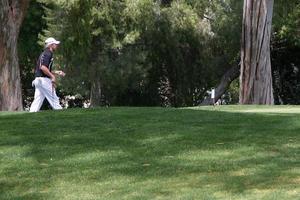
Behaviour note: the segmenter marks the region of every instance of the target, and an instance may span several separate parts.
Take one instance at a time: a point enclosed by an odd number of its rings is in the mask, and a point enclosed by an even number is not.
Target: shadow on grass
[[[124,176],[141,183],[151,179],[158,183],[167,180],[187,182],[189,187],[195,189],[207,186],[214,186],[216,191],[222,191],[234,194],[241,194],[249,190],[275,190],[281,188],[297,188],[299,181],[299,134],[300,129],[299,114],[275,114],[269,115],[249,113],[240,113],[152,108],[111,108],[91,110],[75,110],[60,112],[46,112],[31,114],[8,116],[0,116],[0,125],[2,130],[0,134],[0,147],[2,151],[1,163],[5,160],[6,164],[1,164],[0,199],[46,199],[51,197],[51,188],[56,179],[79,183],[83,180],[88,184],[106,181],[112,177]]]

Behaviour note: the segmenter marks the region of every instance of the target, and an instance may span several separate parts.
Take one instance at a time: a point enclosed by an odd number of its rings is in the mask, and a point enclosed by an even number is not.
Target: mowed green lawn
[[[28,200],[43,199],[63,200],[122,199],[173,199],[188,200],[192,199],[271,200],[290,200],[300,199],[300,106],[221,106],[219,107],[202,107],[178,109],[172,108],[125,108],[73,109],[62,111],[47,111],[33,114],[24,112],[18,113],[0,112],[0,199]]]

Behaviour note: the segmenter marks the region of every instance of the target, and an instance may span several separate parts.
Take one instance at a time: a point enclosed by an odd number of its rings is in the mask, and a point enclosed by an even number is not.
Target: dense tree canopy
[[[188,106],[197,105],[207,96],[209,91],[219,83],[224,73],[240,63],[240,47],[242,24],[243,2],[239,0],[211,1],[203,0],[120,0],[116,1],[106,0],[77,0],[73,1],[33,0],[30,5],[27,17],[20,35],[19,43],[23,92],[24,100],[29,102],[32,95],[31,85],[32,75],[31,71],[36,58],[43,47],[43,40],[49,36],[54,36],[63,42],[56,55],[55,66],[66,71],[67,75],[65,79],[61,80],[58,88],[61,96],[75,95],[79,101],[72,106],[81,106],[83,101],[89,101],[92,106],[104,105],[177,106]],[[289,4],[284,1],[275,2],[271,48],[272,52],[272,67],[274,87],[274,97],[276,103],[298,103],[300,92],[298,81],[299,53],[299,17],[300,9],[299,2],[293,0]],[[221,98],[227,103],[238,103],[238,82],[234,81],[227,92]]]

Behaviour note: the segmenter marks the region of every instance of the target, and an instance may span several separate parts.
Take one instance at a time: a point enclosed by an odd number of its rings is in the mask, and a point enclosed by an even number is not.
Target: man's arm
[[[49,71],[48,67],[44,66],[46,65],[41,65],[40,69],[42,70],[44,74],[45,74],[52,79],[50,80],[55,83],[56,82],[56,78],[55,78],[54,74],[53,74]]]

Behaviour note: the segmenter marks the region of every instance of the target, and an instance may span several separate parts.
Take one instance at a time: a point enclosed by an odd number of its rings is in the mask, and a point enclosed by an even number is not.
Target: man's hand
[[[51,81],[54,86],[56,83],[56,77],[54,76],[52,76]]]
[[[66,75],[63,71],[59,70],[55,71],[55,73],[56,74],[63,77]]]

